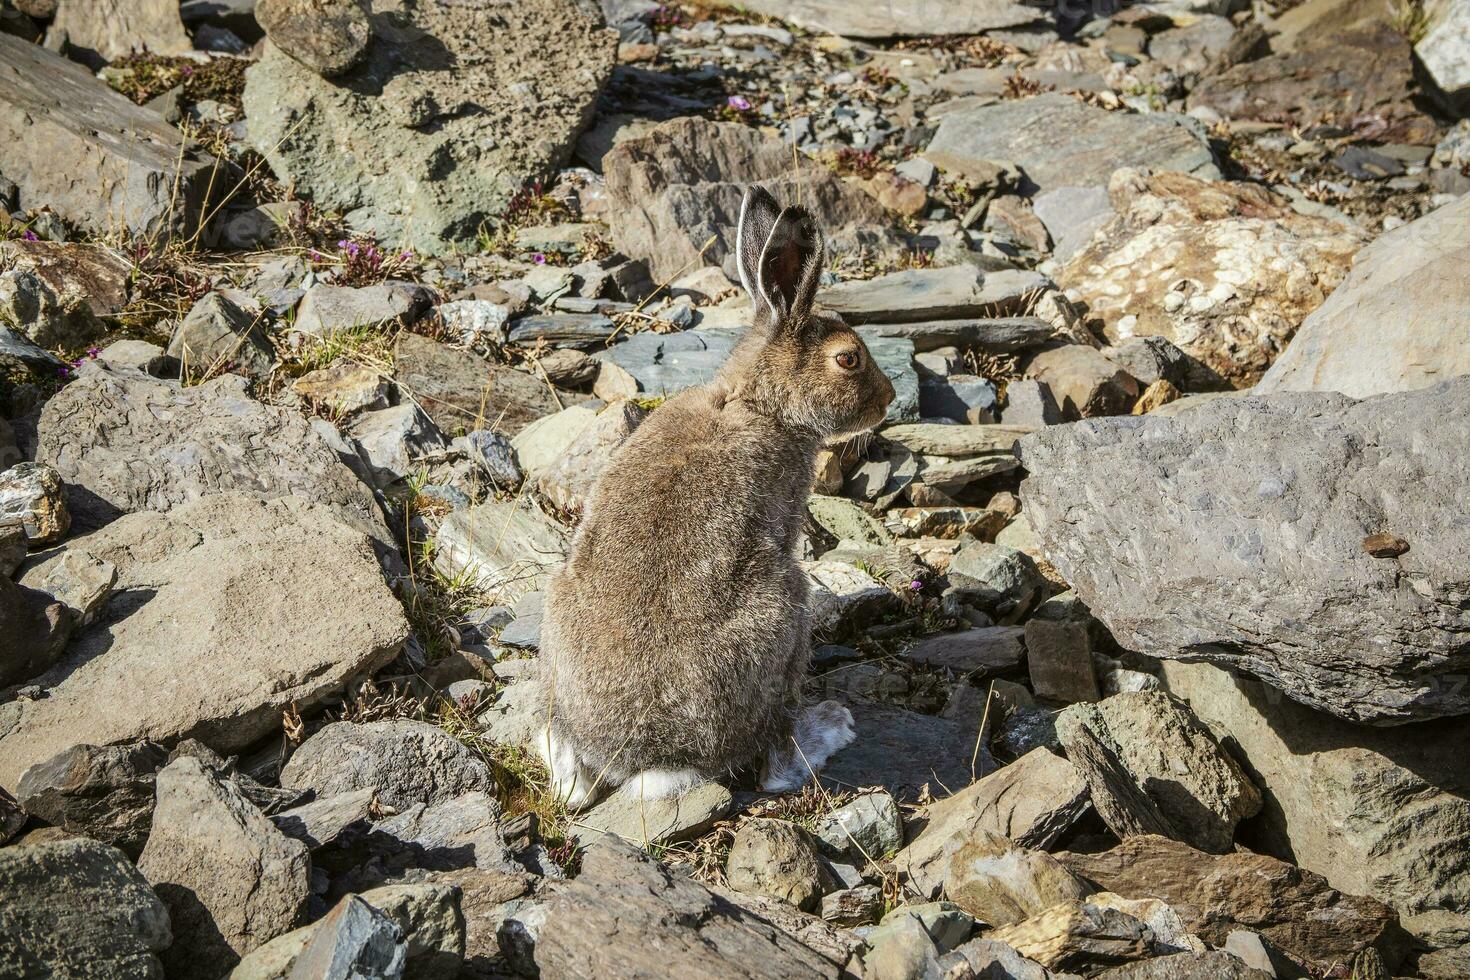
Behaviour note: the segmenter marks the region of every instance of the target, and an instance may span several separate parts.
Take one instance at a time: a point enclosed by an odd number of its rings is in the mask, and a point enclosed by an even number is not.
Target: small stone
[[[1093,619],[1075,592],[1067,592],[1042,602],[1025,626],[1029,670],[1033,689],[1038,696],[1066,702],[1097,701],[1100,697],[1092,654],[1091,628]]]
[[[1128,413],[1140,394],[1137,380],[1110,361],[1094,348],[1073,343],[1042,352],[1033,357],[1026,370],[1027,377],[1046,383],[1054,395],[1066,420]]]
[[[726,871],[731,887],[739,891],[771,896],[806,910],[815,908],[822,894],[822,876],[815,844],[805,831],[786,821],[756,817],[742,824],[736,834],[727,860]]]
[[[998,414],[997,389],[992,381],[971,375],[954,374],[946,377],[929,377],[921,379],[919,391],[919,407],[921,415],[926,418],[951,419],[962,424],[981,425],[995,422]]]
[[[493,791],[496,784],[491,770],[468,749],[433,725],[402,719],[364,723],[334,722],[314,734],[299,747],[281,771],[281,785],[292,788],[309,789],[324,797],[375,786],[384,805],[402,809],[414,803],[436,803],[474,790]]]
[[[818,820],[814,832],[818,840],[839,855],[845,854],[858,863],[876,862],[903,845],[903,827],[896,801],[890,794],[880,791],[863,794]]]
[[[1058,424],[1062,421],[1061,411],[1047,384],[1035,379],[1021,379],[1007,383],[1005,394],[1006,402],[1001,414],[1003,423],[1038,428],[1043,426]]]
[[[360,328],[372,327],[386,330],[396,326],[407,326],[428,308],[428,293],[422,287],[408,283],[389,281],[358,288],[319,283],[307,291],[298,308],[292,332],[309,337],[323,338]]]
[[[89,625],[106,605],[112,595],[117,579],[117,569],[113,564],[84,551],[72,549],[66,552],[40,576],[27,576],[27,585],[48,593],[69,609],[78,625]]]
[[[307,803],[272,815],[271,820],[283,833],[306,844],[310,849],[315,850],[330,844],[351,827],[368,819],[376,794],[374,786],[363,789],[319,797]]]
[[[389,408],[366,412],[357,417],[346,432],[359,454],[381,484],[389,484],[412,473],[423,457],[443,452],[449,445],[434,422],[415,404],[410,402]]]
[[[208,294],[195,303],[173,334],[166,353],[179,361],[185,378],[203,378],[234,369],[246,375],[257,376],[268,374],[274,362],[274,352],[259,314],[248,311],[220,292],[216,291]]]
[[[985,626],[954,633],[925,638],[908,649],[904,655],[910,661],[981,676],[1018,667],[1025,654],[1023,643],[1024,629],[1016,626]]]
[[[705,781],[676,797],[648,800],[639,797],[633,784],[624,784],[590,810],[571,818],[572,830],[585,842],[598,835],[611,834],[643,847],[663,845],[696,838],[733,810],[733,800],[728,790],[716,782]]]
[[[133,339],[123,339],[114,342],[102,350],[97,359],[113,367],[125,369],[131,368],[156,377],[163,377],[175,372],[179,366],[162,348],[155,344]]]
[[[436,305],[431,313],[453,337],[466,346],[478,348],[505,343],[506,329],[509,319],[517,310],[520,304],[492,302],[486,299],[463,299]]]
[[[18,520],[26,534],[31,548],[52,544],[62,539],[70,528],[71,519],[66,500],[66,491],[59,472],[50,466],[31,462],[21,462],[0,473],[0,523],[10,523]]]
[[[372,39],[372,24],[365,10],[352,0],[259,0],[255,8],[256,20],[274,44],[292,58],[323,77],[332,77],[345,73],[363,58]]]
[[[1171,381],[1160,379],[1149,385],[1134,404],[1130,414],[1137,415],[1143,415],[1176,401],[1183,397],[1182,393]]]
[[[964,910],[992,927],[1009,925],[1044,911],[1060,903],[1084,899],[1092,890],[1057,860],[1044,852],[1022,848],[1000,835],[981,830],[970,834],[952,855],[945,881],[945,894]]]
[[[316,977],[349,980],[400,980],[404,974],[407,952],[402,931],[389,917],[356,895],[348,895],[313,929],[311,938],[292,964],[290,978]]]
[[[1094,973],[1100,968],[1148,958],[1155,952],[1153,931],[1131,915],[1112,909],[1073,901],[1055,905],[1023,921],[991,931],[986,938],[1008,944],[1024,955],[1055,971]]]
[[[1045,848],[1055,842],[1088,808],[1088,786],[1069,762],[1041,747],[979,780],[954,795],[929,805],[927,823],[922,832],[894,857],[894,864],[918,893],[926,897],[937,895],[943,887],[951,856],[970,834],[982,831],[1002,835],[1027,848]]]
[[[871,884],[863,884],[850,888],[842,889],[824,896],[821,901],[820,912],[822,919],[845,928],[852,928],[872,924],[882,915],[883,897],[881,887]]]
[[[1363,542],[1363,548],[1371,556],[1377,558],[1395,558],[1407,553],[1410,549],[1409,544],[1401,538],[1387,533],[1376,533],[1365,538]]]
[[[512,602],[528,592],[544,591],[550,572],[563,562],[568,543],[566,530],[539,512],[512,502],[489,499],[472,507],[452,513],[435,533],[435,567],[449,578],[465,575],[481,590],[498,596],[498,602]]]
[[[465,452],[476,467],[498,489],[509,492],[513,491],[521,485],[524,479],[515,448],[511,441],[501,434],[487,429],[477,429],[453,441],[452,447]]]
[[[515,619],[503,628],[498,638],[503,645],[524,649],[535,649],[539,647],[544,609],[544,592],[532,592],[522,596],[515,606]]]
[[[951,560],[947,572],[951,592],[989,612],[1005,623],[1020,621],[1042,593],[1045,581],[1034,561],[1022,551],[1003,545],[978,542],[964,546]]]
[[[321,406],[341,417],[361,411],[387,409],[389,389],[388,382],[376,369],[343,359],[327,367],[307,372],[292,383],[292,389],[310,403]]]

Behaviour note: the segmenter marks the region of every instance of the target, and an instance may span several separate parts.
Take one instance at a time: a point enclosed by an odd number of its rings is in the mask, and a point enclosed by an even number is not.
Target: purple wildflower
[[[544,265],[547,260],[546,254],[539,252],[534,252],[531,257],[532,262],[537,265]]]
[[[27,241],[39,241],[39,237],[34,231],[27,229],[22,233],[22,238]]]
[[[915,579],[910,582],[910,589],[916,592],[921,590],[923,586],[922,581]]]
[[[751,103],[743,97],[738,95],[733,95],[728,98],[727,103],[730,108],[739,112],[744,112],[751,109]]]

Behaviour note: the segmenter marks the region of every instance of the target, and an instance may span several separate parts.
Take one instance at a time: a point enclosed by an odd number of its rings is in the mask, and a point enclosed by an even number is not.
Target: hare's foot
[[[801,710],[795,719],[791,741],[769,752],[762,771],[760,785],[764,792],[783,792],[804,786],[832,756],[852,742],[855,737],[854,723],[849,709],[834,701],[825,701]]]
[[[535,739],[535,749],[548,768],[553,796],[564,803],[569,810],[576,811],[586,808],[593,800],[595,789],[595,780],[589,769],[581,763],[571,745],[548,727]]]
[[[634,775],[625,785],[624,793],[643,800],[655,800],[683,795],[683,794],[705,780],[703,775],[694,769],[647,769]]]

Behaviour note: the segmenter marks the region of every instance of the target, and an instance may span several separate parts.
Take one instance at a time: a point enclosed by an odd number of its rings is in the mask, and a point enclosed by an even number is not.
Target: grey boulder
[[[1106,186],[1113,171],[1121,167],[1182,171],[1209,178],[1220,177],[1210,147],[1197,123],[1177,114],[1160,112],[1141,114],[1106,111],[1064,93],[1049,93],[956,111],[945,115],[924,156],[936,165],[960,174],[992,170],[994,161],[1010,161],[1020,165],[1030,183],[1042,193],[1063,187]]]
[[[1120,693],[1095,704],[1081,703],[1069,706],[1057,718],[1056,729],[1063,746],[1071,749],[1078,727],[1085,727],[1117,755],[1131,779],[1155,804],[1185,842],[1208,852],[1221,853],[1231,848],[1236,824],[1261,810],[1261,794],[1236,761],[1222,749],[1208,729],[1180,702],[1159,691]]]
[[[147,742],[111,746],[77,745],[25,770],[16,787],[17,796],[29,814],[77,835],[93,838],[135,853],[142,847],[151,823],[155,799],[155,776],[168,756],[160,746]]]
[[[294,927],[304,912],[309,891],[310,863],[306,846],[282,834],[231,782],[220,780],[197,759],[181,756],[158,774],[158,799],[152,830],[137,866],[168,907],[176,938],[162,958],[171,973],[195,970],[208,963],[207,971],[216,974],[237,962],[240,956]]]
[[[1302,324],[1295,338],[1257,384],[1255,392],[1311,390],[1337,391],[1359,399],[1377,393],[1421,388],[1449,378],[1470,373],[1470,344],[1465,343],[1465,310],[1470,307],[1470,280],[1462,273],[1470,259],[1470,199],[1470,194],[1383,235],[1361,250],[1346,278]]]
[[[507,6],[466,5],[455,0],[426,0],[409,9],[371,13],[373,37],[357,64],[330,80],[317,72],[340,68],[356,59],[317,61],[316,70],[301,62],[305,46],[283,36],[280,45],[268,39],[260,60],[248,70],[243,102],[251,140],[277,175],[322,206],[342,210],[351,226],[395,247],[431,254],[474,243],[481,224],[498,219],[528,180],[564,164],[613,66],[616,37],[591,10],[571,0],[539,0]]]
[[[1467,528],[1447,502],[1462,499],[1470,474],[1463,448],[1470,440],[1470,379],[1413,392],[1377,396],[1358,402],[1336,394],[1286,393],[1256,398],[1215,399],[1175,416],[1096,420],[1044,430],[1022,439],[1025,507],[1047,557],[1124,647],[1167,658],[1204,660],[1252,673],[1295,699],[1352,721],[1392,724],[1470,712],[1470,691],[1457,682],[1470,664],[1470,612],[1465,611]],[[1402,545],[1375,558],[1379,539]]]
[[[12,785],[26,768],[78,743],[107,745],[149,738],[163,743],[196,736],[220,751],[236,751],[279,728],[284,709],[313,705],[351,679],[375,671],[396,656],[409,632],[399,601],[386,585],[369,537],[339,522],[328,509],[299,498],[262,501],[240,492],[203,497],[166,513],[130,514],[71,545],[115,564],[118,591],[96,622],[73,637],[65,657],[34,682],[47,689],[46,698],[0,704],[0,784]],[[27,573],[41,575],[62,555],[53,555]]]
[[[214,162],[153,111],[136,105],[90,74],[84,67],[10,34],[0,33],[0,170],[19,186],[26,206],[47,204],[58,216],[100,236],[123,228],[144,241],[189,232],[198,224]],[[80,16],[100,26],[110,17],[89,4]],[[116,15],[119,3],[107,3]]]
[[[467,748],[435,726],[423,722],[402,719],[364,723],[333,722],[306,740],[281,770],[282,786],[313,790],[322,797],[373,787],[384,804],[400,809],[415,803],[438,803],[472,791],[494,791],[495,783],[492,771]]]
[[[164,511],[205,495],[229,491],[246,491],[264,498],[300,496],[331,507],[342,519],[366,531],[377,532],[383,527],[371,490],[352,472],[330,440],[337,437],[293,410],[265,405],[250,396],[246,379],[228,374],[199,385],[186,387],[133,371],[92,367],[47,402],[38,424],[36,460],[54,467],[73,489],[70,502],[74,517],[84,528],[97,528],[123,512]]]
[[[125,978],[162,980],[164,973],[158,955],[172,940],[169,913],[144,877],[119,850],[95,841],[81,838],[35,845],[0,848],[0,967],[7,976]]]

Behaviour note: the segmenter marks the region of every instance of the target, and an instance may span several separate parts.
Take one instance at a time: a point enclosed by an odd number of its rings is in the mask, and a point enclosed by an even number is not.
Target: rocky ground
[[[0,977],[808,977],[1171,980],[1470,976],[1470,564],[1470,96],[1470,7],[1462,0],[1184,0],[1087,11],[990,0],[749,0],[739,8],[624,0],[372,0],[0,0]],[[857,327],[899,393],[880,432],[823,453],[802,546],[817,622],[809,694],[849,704],[859,736],[805,792],[765,797],[749,775],[656,804],[616,793],[578,815],[558,807],[526,742],[537,721],[541,593],[610,454],[667,395],[712,377],[749,311],[730,256],[740,199],[752,181],[818,211],[834,250],[819,301]]]

